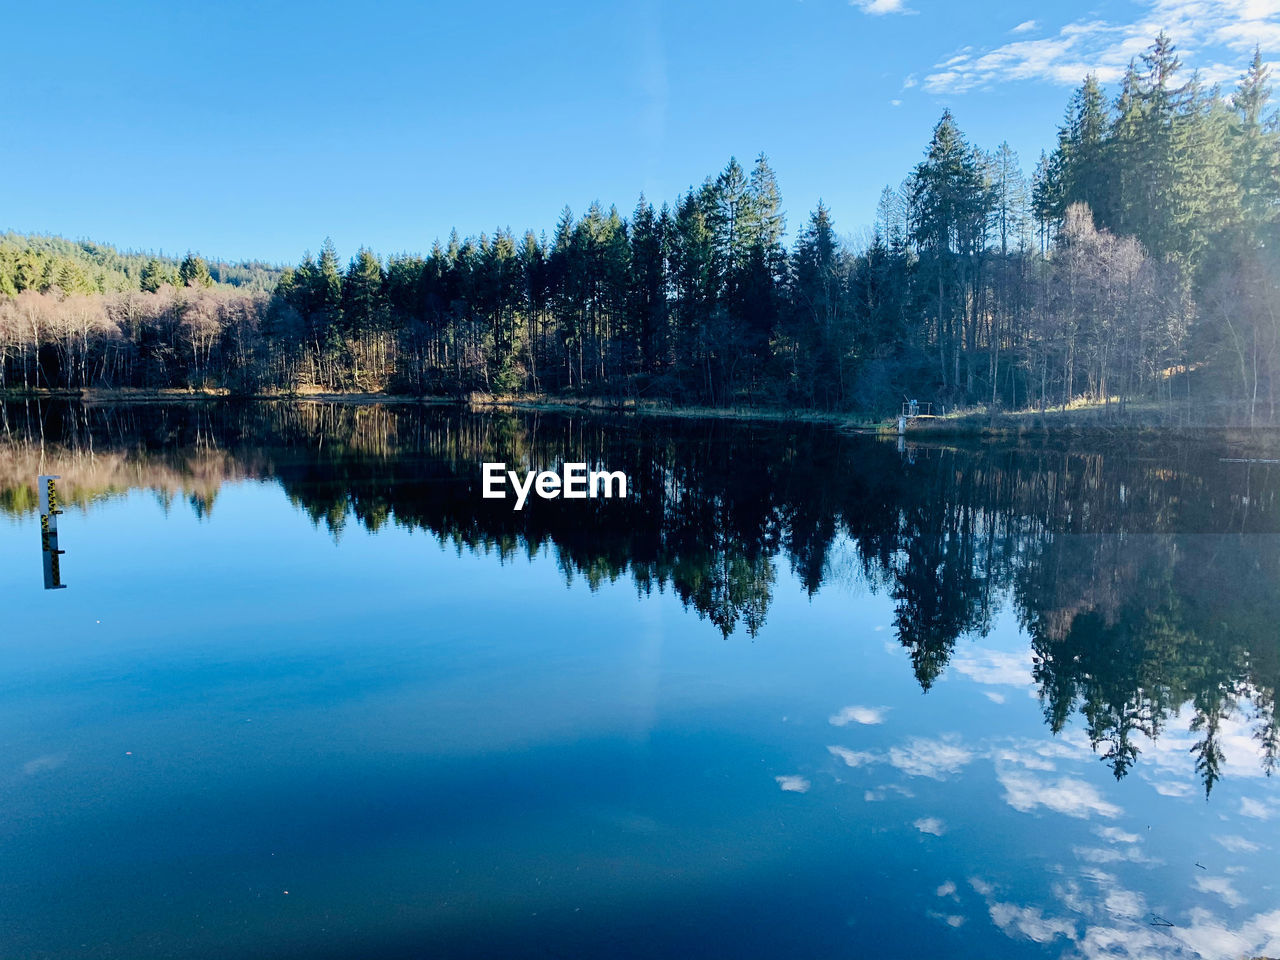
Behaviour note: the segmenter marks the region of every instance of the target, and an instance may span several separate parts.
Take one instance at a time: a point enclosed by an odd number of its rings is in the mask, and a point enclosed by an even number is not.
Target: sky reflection
[[[1170,662],[1201,664],[1172,637],[1144,649],[1161,663],[1105,675],[1069,667],[1076,655],[1105,662],[1112,629],[1136,623],[1116,601],[1110,626],[1086,610],[1065,633],[1057,594],[1027,622],[1026,582],[986,585],[983,618],[938,645],[903,642],[904,583],[925,612],[938,598],[891,563],[847,566],[817,584],[780,537],[770,542],[768,610],[752,634],[726,634],[692,601],[726,555],[681,564],[681,589],[646,589],[622,568],[572,562],[554,536],[530,550],[478,537],[473,545],[416,523],[329,524],[318,490],[352,483],[310,459],[283,480],[283,451],[237,452],[251,476],[217,482],[198,502],[130,487],[70,507],[61,525],[77,562],[72,589],[45,594],[33,563],[34,517],[16,508],[0,524],[0,585],[7,600],[0,656],[0,955],[7,957],[150,957],[535,956],[549,943],[566,955],[852,956],[1233,958],[1280,954],[1280,898],[1273,864],[1280,800],[1256,717],[1266,690],[1224,673],[1235,706],[1215,720],[1218,777],[1207,799],[1193,749],[1206,738],[1189,686],[1176,686],[1154,737],[1135,727],[1136,761],[1117,773],[1107,704],[1133,705],[1131,679],[1174,676]],[[1082,706],[1047,717],[1065,683],[1086,690]],[[1165,542],[1135,554],[1169,574]],[[846,559],[862,548],[842,533],[830,553]]]

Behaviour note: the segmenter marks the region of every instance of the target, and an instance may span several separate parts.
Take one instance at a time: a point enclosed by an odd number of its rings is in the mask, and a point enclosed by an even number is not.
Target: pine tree
[[[967,309],[966,286],[971,282],[975,258],[984,249],[991,208],[991,195],[975,151],[964,138],[948,110],[935,127],[925,160],[915,167],[911,183],[913,239],[921,250],[922,262],[934,290],[935,327],[940,373],[944,388],[959,384],[962,343],[972,343],[975,319]]]
[[[517,258],[514,236],[509,230],[500,228],[495,233],[492,243],[482,246],[480,286],[480,301],[488,315],[496,372],[502,380],[499,388],[510,391],[515,385],[511,369],[514,360],[517,323],[517,306],[520,294],[521,276],[520,264]]]
[[[341,285],[343,327],[353,334],[370,333],[382,330],[386,324],[387,299],[385,287],[386,279],[379,259],[368,248],[361,248],[350,262]]]
[[[305,296],[306,310],[303,314],[307,339],[312,349],[313,369],[313,381],[331,388],[339,386],[338,358],[342,350],[340,331],[342,327],[342,280],[336,249],[331,239],[325,238],[318,260],[312,261],[309,256],[297,273],[308,284]]]
[[[1107,139],[1111,122],[1103,92],[1095,74],[1090,74],[1072,98],[1059,138],[1061,155],[1058,160],[1063,213],[1067,205],[1078,202],[1087,204],[1094,210],[1106,215],[1113,201],[1109,193],[1110,182],[1107,152]]]
[[[154,293],[166,284],[173,284],[176,280],[171,269],[157,258],[152,257],[144,265],[140,275],[140,289],[145,292]]]
[[[1125,72],[1115,104],[1108,146],[1109,167],[1112,177],[1107,218],[1102,221],[1103,226],[1121,234],[1132,234],[1136,232],[1135,206],[1141,203],[1143,169],[1146,151],[1144,121],[1144,104],[1136,61],[1131,60]]]
[[[206,262],[202,257],[188,253],[179,266],[178,277],[180,285],[186,287],[194,286],[207,287],[213,285],[213,280]]]
[[[825,406],[837,405],[841,399],[841,373],[846,353],[841,309],[845,298],[839,260],[839,244],[829,209],[821,201],[797,239],[792,261],[791,299],[795,310],[789,329],[792,352],[790,368],[790,392],[795,400],[807,403],[820,402]]]
[[[665,346],[666,300],[666,249],[665,224],[656,215],[653,207],[642,195],[632,216],[630,232],[631,250],[631,277],[628,314],[628,331],[643,372],[651,374],[656,371]]]
[[[422,295],[422,285],[426,262],[419,256],[401,254],[390,257],[386,267],[384,284],[389,321],[398,326],[413,323],[420,323],[424,318],[424,301]]]
[[[880,237],[888,244],[905,243],[909,228],[909,205],[907,195],[908,184],[896,189],[887,185],[881,191],[877,205],[874,223],[875,234]]]
[[[539,381],[540,356],[544,351],[541,334],[545,328],[544,321],[549,302],[549,286],[548,253],[545,233],[540,240],[530,229],[524,235],[518,256],[520,279],[520,312],[524,317],[526,328],[526,347],[529,360],[529,374],[535,390],[540,388]]]
[[[749,198],[750,222],[746,225],[747,243],[758,243],[773,257],[773,251],[780,250],[785,230],[785,218],[781,207],[782,201],[776,175],[770,166],[766,154],[762,153],[756,159],[749,181]]]
[[[717,257],[717,267],[722,283],[727,284],[735,270],[745,260],[756,224],[756,213],[748,179],[736,158],[731,157],[725,168],[714,181],[708,180],[702,191]]]
[[[1011,249],[1018,249],[1023,245],[1027,232],[1030,199],[1026,181],[1016,153],[1006,141],[1001,143],[990,159],[987,178],[991,185],[992,200],[994,207],[994,230],[1001,254],[1007,256]]]
[[[675,211],[671,263],[671,270],[674,293],[675,348],[678,367],[702,384],[701,396],[709,402],[714,402],[714,386],[711,375],[710,352],[711,320],[717,301],[716,243],[708,209],[708,191],[704,188],[698,191],[689,191],[680,201]]]
[[[1255,237],[1255,242],[1267,240],[1266,228],[1280,221],[1280,134],[1274,113],[1269,119],[1266,113],[1272,91],[1270,84],[1270,70],[1262,60],[1260,47],[1256,47],[1252,60],[1232,97],[1232,103],[1235,113],[1230,131],[1231,159],[1234,178],[1240,189],[1241,212],[1247,228]]]

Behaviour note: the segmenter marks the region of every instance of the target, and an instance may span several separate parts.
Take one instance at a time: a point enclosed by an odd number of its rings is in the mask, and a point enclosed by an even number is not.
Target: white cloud
[[[1135,845],[1105,847],[1086,847],[1074,846],[1072,849],[1075,856],[1083,861],[1097,865],[1129,862],[1130,863],[1152,863],[1157,862],[1148,857]]]
[[[1079,884],[1073,879],[1063,883],[1054,883],[1053,888],[1054,895],[1072,912],[1083,914],[1088,914],[1090,907],[1090,901],[1082,892]],[[1098,870],[1090,879],[1095,879],[1096,882],[1109,883],[1114,879]],[[1097,877],[1106,878],[1097,882]]]
[[[998,704],[1002,704],[1006,702],[1006,697],[1002,694],[992,691],[984,691],[984,696],[993,702]]]
[[[1193,792],[1192,788],[1189,784],[1173,781],[1157,781],[1152,783],[1152,785],[1156,792],[1164,796],[1177,797],[1183,797],[1190,796]]]
[[[1265,54],[1280,52],[1280,2],[1271,0],[1139,0],[1147,11],[1132,22],[1122,23],[1099,19],[1077,20],[1040,39],[1017,39],[988,50],[965,50],[939,62],[923,81],[926,89],[934,93],[959,93],[1016,80],[1035,80],[1075,87],[1092,71],[1106,84],[1120,79],[1129,61],[1139,56],[1163,28],[1178,44],[1187,69],[1198,68],[1206,82],[1231,81],[1243,71],[1240,63],[1223,63],[1219,57],[1238,58],[1260,44]],[[1034,29],[1034,20],[1013,29],[1020,35]]]
[[[1141,896],[1135,892],[1120,888],[1114,888],[1106,891],[1103,907],[1106,911],[1114,916],[1119,916],[1134,919],[1146,911],[1145,902]]]
[[[1019,34],[1033,31],[1039,26],[1038,21],[1033,19],[1021,22],[1010,30],[1011,33]]]
[[[1188,796],[1199,791],[1192,780],[1184,780],[1191,772],[1187,759],[1188,754],[1201,736],[1189,729],[1190,714],[1180,729],[1167,728],[1157,740],[1145,742],[1142,752],[1144,764],[1165,776],[1150,776],[1151,781],[1164,780],[1164,784],[1154,783],[1157,791],[1170,796]],[[1233,779],[1260,779],[1265,777],[1266,771],[1261,747],[1246,711],[1240,711],[1236,715],[1222,718],[1216,739],[1224,754],[1221,771],[1224,776]]]
[[[966,922],[964,916],[953,914],[947,914],[931,910],[926,912],[930,918],[938,920],[953,928],[958,928]]]
[[[784,792],[788,792],[807,793],[811,786],[810,781],[802,776],[794,775],[775,776],[775,780]]]
[[[1228,851],[1234,853],[1250,853],[1258,851],[1260,849],[1259,845],[1250,841],[1243,837],[1236,835],[1230,835],[1226,836],[1215,836],[1215,840]]]
[[[1074,923],[1064,919],[1045,917],[1039,908],[1031,907],[1020,907],[1012,903],[997,902],[990,905],[989,909],[992,921],[1009,936],[1019,935],[1038,943],[1047,943],[1062,935],[1073,940],[1077,937]]]
[[[1016,764],[1031,769],[1042,771],[1052,771],[1056,769],[1055,763],[1044,756],[1033,748],[1024,744],[1010,747],[998,747],[992,750],[991,759],[996,762]]]
[[[878,758],[872,753],[855,751],[842,746],[831,745],[827,748],[830,753],[840,759],[850,768],[876,763]]]
[[[883,723],[888,707],[868,707],[855,705],[846,707],[828,719],[831,725],[841,727],[854,723],[866,725],[874,725]]]
[[[1229,907],[1235,908],[1240,906],[1246,901],[1234,887],[1229,879],[1225,877],[1199,876],[1194,881],[1195,888],[1201,892],[1211,893],[1220,897]]]
[[[1237,957],[1244,957],[1249,947],[1248,942],[1240,935],[1228,929],[1206,910],[1197,910],[1195,921],[1185,930],[1177,929],[1176,936],[1181,942],[1194,951],[1196,956],[1217,958],[1230,956]]]
[[[1148,922],[1150,908],[1141,895],[1120,886],[1113,876],[1097,874],[1099,889],[1094,897],[1084,895],[1074,882],[1066,886],[1055,886],[1054,891],[1065,907],[1083,918],[1085,926],[1072,955],[1087,960],[1238,960],[1242,957],[1280,955],[1280,910],[1254,916],[1246,921],[1225,923],[1203,906],[1194,907],[1183,915],[1169,915],[1177,922],[1171,927],[1152,927]],[[1203,892],[1224,896],[1224,890],[1220,884],[1208,878],[1196,885]],[[1239,895],[1227,884],[1225,896]],[[990,903],[989,893],[983,893]]]
[[[1266,914],[1258,914],[1245,924],[1242,933],[1258,946],[1253,952],[1275,954],[1280,953],[1280,909]]]
[[[946,831],[946,827],[943,821],[934,817],[919,818],[913,822],[913,826],[922,833],[941,837]]]
[[[868,790],[864,792],[864,802],[878,802],[886,800],[890,792],[907,799],[914,798],[914,793],[907,788],[894,784],[887,784],[873,790]]]
[[[1030,650],[1025,650],[1014,653],[973,646],[958,653],[952,659],[950,666],[956,672],[984,685],[998,685],[1024,687],[1032,685]]]
[[[1241,799],[1240,812],[1241,815],[1255,819],[1264,820],[1270,819],[1273,814],[1271,810],[1261,802],[1250,797],[1246,797]]]
[[[1118,817],[1122,810],[1104,799],[1095,787],[1085,781],[1064,777],[1053,782],[1040,780],[1033,775],[1022,771],[1002,770],[996,776],[1005,789],[1005,802],[1020,812],[1031,812],[1042,806],[1050,810],[1080,819],[1086,819],[1094,815],[1110,818]]]
[[[1138,843],[1140,839],[1139,835],[1127,832],[1117,827],[1109,826],[1095,828],[1095,834],[1104,839],[1114,843],[1131,844]]]
[[[937,897],[950,897],[955,895],[957,888],[956,884],[952,881],[946,881],[935,890]]]
[[[920,776],[943,781],[949,774],[956,773],[974,758],[971,752],[950,738],[944,739],[912,738],[904,746],[890,748],[888,756],[889,763],[909,776]]]
[[[864,13],[878,16],[888,14],[908,14],[916,12],[906,7],[905,0],[851,0],[851,5],[858,7]]]

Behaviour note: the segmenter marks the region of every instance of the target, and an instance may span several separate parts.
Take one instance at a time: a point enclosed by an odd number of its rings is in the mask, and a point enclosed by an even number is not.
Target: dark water
[[[0,451],[0,958],[816,957],[1248,957],[1280,954],[1276,688],[1280,675],[1280,469],[1212,444],[1078,451],[913,446],[907,449],[822,428],[467,414],[432,408],[256,406],[7,407]],[[533,501],[522,511],[479,497],[482,459],[549,468],[568,458],[628,471],[635,493],[629,500]],[[33,478],[62,474],[61,590],[44,590]]]

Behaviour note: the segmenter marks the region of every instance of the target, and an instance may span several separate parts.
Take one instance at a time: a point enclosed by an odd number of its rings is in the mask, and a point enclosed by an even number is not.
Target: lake
[[[1249,957],[1280,954],[1276,687],[1280,679],[1280,469],[1207,439],[1164,448],[898,444],[818,426],[459,411],[448,407],[309,403],[76,405],[34,401],[3,406],[0,471],[0,958],[15,958],[858,957]],[[481,462],[550,470],[569,459],[628,473],[627,499],[501,501],[481,498]],[[45,589],[36,475],[60,474],[59,589]]]

